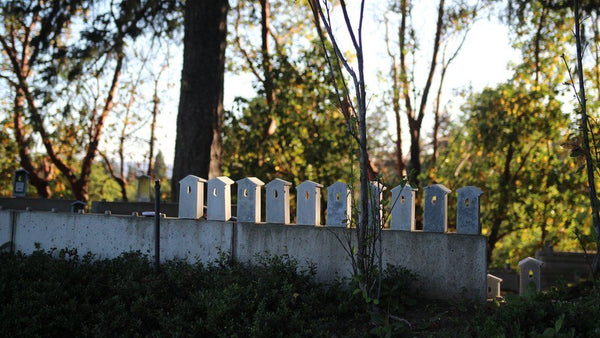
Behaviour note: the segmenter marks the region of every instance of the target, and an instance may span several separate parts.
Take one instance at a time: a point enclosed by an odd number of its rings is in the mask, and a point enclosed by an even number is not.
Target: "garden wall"
[[[266,253],[281,255],[286,254],[296,259],[302,264],[316,264],[317,280],[330,281],[351,275],[351,267],[348,256],[336,238],[351,230],[337,227],[229,222],[171,218],[162,218],[161,223],[161,260],[179,258],[194,262],[198,261],[209,262],[218,257],[221,252],[230,253],[234,259],[245,262],[254,260],[257,254]],[[0,210],[0,245],[14,239],[14,249],[30,255],[36,248],[36,242],[42,250],[69,248],[77,249],[80,254],[91,252],[102,258],[111,258],[128,251],[138,251],[152,256],[154,249],[154,218],[131,216],[61,213],[33,211]],[[384,230],[382,235],[383,253],[383,262],[403,266],[419,275],[418,287],[425,296],[436,298],[451,298],[466,297],[484,301],[486,296],[486,241],[484,236],[447,233]]]

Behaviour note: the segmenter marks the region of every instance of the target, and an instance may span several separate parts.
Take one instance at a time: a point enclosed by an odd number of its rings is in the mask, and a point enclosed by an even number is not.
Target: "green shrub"
[[[300,268],[298,262],[286,256],[260,256],[252,266],[235,262],[224,255],[211,264],[191,264],[181,261],[170,261],[162,264],[160,272],[154,270],[152,262],[139,252],[122,254],[119,258],[99,260],[88,254],[81,257],[74,250],[62,250],[58,253],[37,251],[28,256],[21,254],[0,254],[0,331],[5,336],[248,336],[364,336],[374,327],[383,327],[399,333],[398,328],[373,320],[365,310],[364,301],[360,296],[353,296],[342,282],[325,286],[314,281],[315,267]],[[384,301],[387,311],[403,311],[408,303],[402,301],[413,299],[406,284],[414,280],[405,270],[389,268],[384,281]]]

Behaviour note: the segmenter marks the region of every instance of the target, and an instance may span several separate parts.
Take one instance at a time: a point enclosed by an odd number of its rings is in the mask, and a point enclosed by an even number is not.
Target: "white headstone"
[[[387,189],[382,183],[375,181],[371,181],[370,184],[371,193],[369,197],[369,201],[368,205],[369,209],[368,211],[369,219],[369,224],[380,223],[383,215],[382,204],[383,192]],[[359,217],[359,221],[362,219]],[[374,217],[377,215],[377,218]]]
[[[391,190],[392,194],[392,198],[391,203],[392,203],[391,214],[390,229],[394,230],[413,231],[415,230],[415,191],[418,189],[413,189],[408,183],[404,187],[398,186]]]
[[[249,177],[237,181],[238,190],[237,195],[237,220],[240,222],[252,222],[257,223],[261,221],[261,187],[265,184],[261,180],[255,177]]]
[[[523,295],[531,283],[533,284],[536,290],[539,291],[541,290],[541,268],[544,263],[541,261],[531,257],[529,257],[520,261],[518,264],[520,271],[520,294]]]
[[[193,175],[188,175],[178,182],[180,183],[179,191],[179,211],[178,216],[181,218],[198,219],[203,216],[204,198],[204,185],[206,180]]]
[[[327,189],[327,225],[335,227],[346,227],[350,226],[351,212],[351,201],[350,190],[346,184],[338,181],[331,185]]]
[[[490,274],[487,274],[487,298],[490,299],[495,299],[499,297],[501,297],[501,282],[504,281],[500,278]]]
[[[231,185],[236,182],[225,176],[220,176],[209,180],[207,183],[207,220],[222,221],[228,221],[231,217]]]
[[[151,200],[151,183],[150,176],[146,175],[142,175],[138,177],[137,176],[137,181],[138,185],[136,199],[139,202],[150,202]]]
[[[320,225],[321,207],[321,191],[322,185],[318,183],[308,180],[307,180],[296,186],[297,196],[297,208],[296,223],[306,225]]]
[[[435,184],[425,187],[424,219],[423,230],[425,232],[440,232],[444,233],[447,232],[447,226],[448,194],[452,191],[441,184]]]
[[[289,198],[289,188],[291,183],[281,179],[276,178],[265,185],[266,191],[266,223],[277,223],[290,224]]]
[[[473,186],[468,186],[457,189],[458,196],[457,205],[457,234],[468,234],[479,235],[481,234],[480,213],[480,197],[483,193],[483,191],[477,187]]]

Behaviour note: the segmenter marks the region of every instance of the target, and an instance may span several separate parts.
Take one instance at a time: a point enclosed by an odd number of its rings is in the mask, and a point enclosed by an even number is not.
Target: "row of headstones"
[[[179,206],[179,218],[198,219],[204,215],[204,184],[208,185],[206,191],[207,220],[226,221],[231,220],[231,185],[237,182],[237,221],[257,223],[261,222],[261,188],[264,184],[266,191],[266,222],[290,224],[289,204],[291,183],[281,179],[275,179],[265,185],[260,179],[253,177],[244,178],[235,182],[226,176],[216,177],[208,181],[193,175],[189,175],[180,181]],[[449,189],[440,184],[425,187],[424,221],[423,232],[447,232],[447,214]],[[479,188],[470,186],[458,189],[457,226],[457,234],[481,234],[479,197],[483,193]],[[392,188],[392,202],[390,228],[394,230],[415,231],[415,192],[418,190],[406,185]],[[321,225],[321,184],[306,180],[297,186],[297,208],[296,223],[304,225]],[[327,188],[327,226],[346,227],[351,215],[351,202],[350,189],[346,183],[336,182]],[[372,181],[372,196],[378,197],[381,204],[384,187]]]

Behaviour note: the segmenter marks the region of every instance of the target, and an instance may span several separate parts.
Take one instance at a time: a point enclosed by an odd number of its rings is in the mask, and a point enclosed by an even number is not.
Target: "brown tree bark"
[[[179,180],[191,173],[204,178],[220,175],[221,155],[221,132],[223,116],[223,91],[226,39],[227,17],[229,5],[227,0],[186,1],[184,20],[184,57],[181,84],[179,110],[177,120],[177,131],[172,183],[173,200],[177,200],[178,196]]]
[[[418,111],[413,106],[410,96],[410,85],[407,74],[406,55],[408,53],[406,40],[408,32],[407,23],[407,18],[410,14],[408,0],[403,0],[401,3],[401,23],[399,29],[400,69],[400,76],[403,83],[403,95],[405,103],[405,112],[408,120],[410,139],[410,155],[409,168],[413,175],[413,181],[418,184],[417,178],[421,171],[421,128],[429,93],[431,89],[434,74],[438,63],[437,59],[444,26],[444,12],[445,0],[439,0],[435,38],[434,36],[432,56],[428,74],[425,85],[422,91]]]

